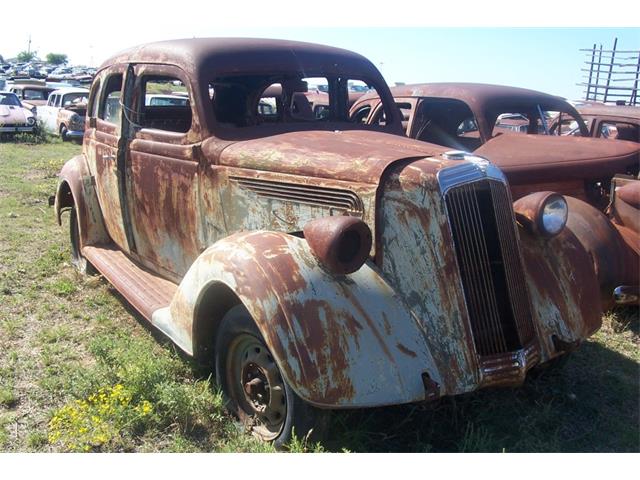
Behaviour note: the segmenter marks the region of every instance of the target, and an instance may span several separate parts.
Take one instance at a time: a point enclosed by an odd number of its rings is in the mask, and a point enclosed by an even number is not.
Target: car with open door
[[[560,194],[545,190],[512,202],[508,180],[499,168],[479,156],[450,152],[450,148],[402,137],[403,119],[381,74],[368,59],[347,50],[306,43],[278,40],[201,38],[145,44],[114,55],[99,68],[91,88],[82,153],[67,162],[61,172],[55,200],[56,217],[68,210],[72,260],[81,272],[96,268],[143,316],[187,354],[211,363],[229,408],[258,437],[282,447],[295,433],[320,432],[328,411],[422,402],[492,386],[520,386],[531,367],[564,355],[600,328],[601,320],[597,278],[587,253],[567,225],[567,200]],[[377,94],[386,111],[385,124],[371,125],[349,120],[349,86],[358,81]],[[318,116],[302,100],[311,85],[325,85],[329,101],[326,113]],[[185,104],[150,104],[147,94],[179,87],[189,99]],[[279,91],[271,104],[265,92]]]

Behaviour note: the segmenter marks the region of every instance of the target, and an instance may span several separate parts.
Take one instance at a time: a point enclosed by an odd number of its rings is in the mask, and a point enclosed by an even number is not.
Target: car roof
[[[47,85],[37,84],[33,83],[29,83],[15,82],[10,85],[11,88],[15,88],[36,90],[40,90],[51,91],[55,90],[55,88]]]
[[[310,66],[326,75],[332,72],[341,73],[358,72],[365,76],[381,78],[380,74],[370,61],[358,54],[347,50],[316,44],[286,40],[247,38],[193,38],[149,43],[127,49],[111,57],[101,65],[100,70],[117,63],[152,63],[173,64],[188,72],[202,71],[209,75],[262,72],[271,74],[280,72],[303,71]]]
[[[61,88],[54,90],[51,94],[51,95],[55,94],[59,94],[80,93],[89,93],[89,90],[84,88],[70,87],[63,87],[65,88]]]
[[[614,105],[591,102],[586,103],[578,103],[575,108],[584,116],[588,116],[599,115],[617,117],[628,117],[640,119],[640,107],[627,105]]]
[[[564,98],[537,91],[516,87],[488,84],[470,83],[442,82],[444,83],[429,83],[405,85],[391,87],[391,91],[394,97],[423,97],[452,98],[461,100],[468,104],[474,111],[484,110],[488,106],[503,103],[520,103],[543,104],[550,109],[555,108],[559,109],[572,108]]]

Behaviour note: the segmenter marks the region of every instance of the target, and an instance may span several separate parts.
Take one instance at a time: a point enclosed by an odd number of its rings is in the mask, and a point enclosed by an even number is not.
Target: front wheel
[[[65,142],[69,140],[69,139],[67,135],[68,131],[67,127],[63,124],[60,128],[60,135],[64,143]]]
[[[319,440],[324,432],[328,412],[316,408],[303,401],[291,388],[282,376],[277,364],[252,318],[242,304],[230,309],[223,319],[216,339],[216,376],[226,401],[227,407],[244,425],[256,437],[263,441],[273,442],[276,448],[283,448],[294,436]]]

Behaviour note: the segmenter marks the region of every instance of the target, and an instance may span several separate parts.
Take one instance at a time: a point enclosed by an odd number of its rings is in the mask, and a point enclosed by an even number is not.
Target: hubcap
[[[238,414],[241,420],[252,429],[254,433],[264,440],[270,440],[276,438],[282,430],[286,418],[287,408],[284,383],[277,366],[267,347],[259,339],[248,334],[242,334],[234,341],[229,350],[228,362],[228,381],[233,399],[238,405]]]

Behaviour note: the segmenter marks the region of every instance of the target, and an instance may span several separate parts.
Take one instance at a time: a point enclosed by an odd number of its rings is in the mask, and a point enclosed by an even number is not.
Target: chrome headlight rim
[[[541,233],[547,237],[552,237],[556,236],[562,232],[566,225],[568,217],[568,205],[563,195],[552,193],[545,198],[540,207],[538,218],[539,218],[538,226]]]
[[[34,126],[36,123],[36,118],[32,116],[28,117],[27,116],[26,122],[28,126]]]

